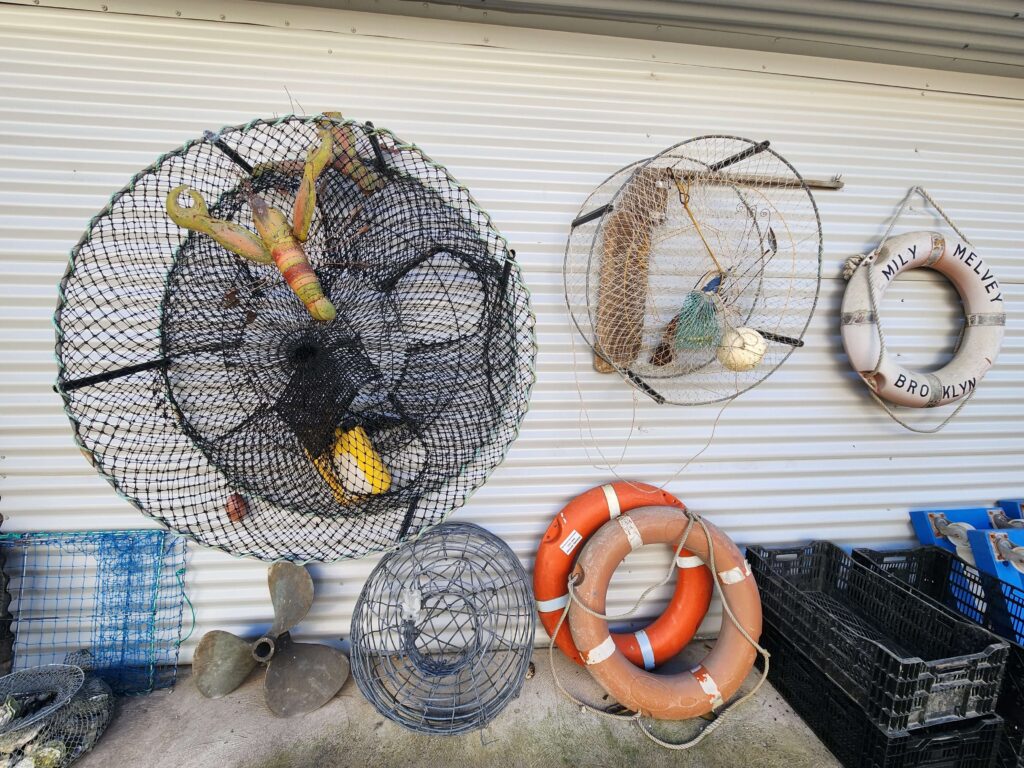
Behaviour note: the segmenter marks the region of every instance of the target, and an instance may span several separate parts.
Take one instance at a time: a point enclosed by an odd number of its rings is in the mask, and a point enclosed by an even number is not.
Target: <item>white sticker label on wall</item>
[[[577,530],[573,529],[563,542],[561,543],[560,548],[566,555],[571,555],[576,547],[582,539],[581,535]]]

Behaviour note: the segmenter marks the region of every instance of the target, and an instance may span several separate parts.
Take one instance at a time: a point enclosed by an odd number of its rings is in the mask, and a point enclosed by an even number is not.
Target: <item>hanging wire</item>
[[[197,617],[195,608],[187,593],[184,579],[185,569],[181,568],[175,573],[182,592],[182,595],[191,613],[191,619],[188,632],[176,643],[179,647],[187,642],[192,635],[195,629],[197,621]]]
[[[593,351],[595,368],[618,370],[634,388],[632,423],[617,460],[610,460],[596,436],[577,367],[573,378],[580,403],[580,428],[589,458],[592,444],[606,469],[625,482],[617,468],[626,457],[636,424],[639,392],[665,403],[694,404],[721,403],[705,443],[659,487],[665,488],[710,447],[726,407],[736,395],[769,377],[801,342],[819,293],[822,245],[817,205],[797,171],[766,144],[727,136],[707,136],[684,142],[651,159],[624,168],[604,181],[585,203],[571,231],[563,269],[566,301],[574,324]],[[748,371],[729,370],[720,360],[726,330],[751,327],[764,339],[765,353]],[[573,360],[578,360],[574,333],[570,339]]]

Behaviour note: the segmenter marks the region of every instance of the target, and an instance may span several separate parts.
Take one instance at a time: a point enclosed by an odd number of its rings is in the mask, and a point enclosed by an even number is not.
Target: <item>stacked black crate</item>
[[[1024,645],[1024,590],[982,572],[945,550],[934,546],[892,551],[854,550],[853,559],[897,580],[955,617],[969,619],[1008,641],[1009,654],[996,711],[1004,720],[1004,737],[999,747],[998,768],[1024,768]]]
[[[748,557],[761,590],[765,628],[762,642],[772,655],[769,678],[845,766],[871,768],[910,768],[914,767],[991,768],[1002,732],[1002,719],[994,713],[1008,654],[1008,644],[979,627],[950,614],[894,580],[857,561],[827,541],[787,548],[748,547]]]

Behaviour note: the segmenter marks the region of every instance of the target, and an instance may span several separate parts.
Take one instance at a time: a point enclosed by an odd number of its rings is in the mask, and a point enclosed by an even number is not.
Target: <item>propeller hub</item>
[[[257,662],[265,664],[269,662],[273,657],[277,648],[274,637],[264,636],[254,642],[252,648],[252,656]]]

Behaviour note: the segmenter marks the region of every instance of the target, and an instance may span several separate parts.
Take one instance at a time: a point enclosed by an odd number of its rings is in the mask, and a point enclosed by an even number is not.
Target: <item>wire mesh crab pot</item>
[[[462,523],[442,525],[386,557],[377,566],[365,584],[355,608],[351,633],[351,671],[361,691],[380,713],[412,731],[448,735],[482,729],[520,693],[527,672],[535,628],[533,593],[522,565],[503,541],[476,525]]]
[[[109,686],[99,678],[87,673],[83,668],[70,662],[88,663],[88,654],[71,654],[66,663],[29,668],[0,678],[0,718],[5,724],[0,730],[0,764],[20,768],[66,768],[92,749],[105,730],[113,715],[115,698]]]
[[[137,531],[104,531],[9,533],[0,535],[0,553],[4,557],[3,576],[12,616],[3,622],[12,630],[13,668],[17,671],[60,663],[68,654],[87,649],[90,669],[118,694],[137,694],[172,686],[175,682],[182,627],[186,546],[183,538],[158,530]]]
[[[815,200],[797,170],[766,143],[730,136],[701,136],[681,143],[654,157],[625,167],[608,178],[590,195],[572,226],[564,260],[565,299],[576,327],[593,350],[595,369],[606,373],[615,371],[658,403],[696,405],[728,400],[768,378],[802,342],[818,297],[823,239]]]
[[[102,475],[146,514],[205,545],[266,560],[329,561],[386,550],[439,522],[485,480],[516,436],[533,380],[534,322],[514,254],[470,196],[442,167],[388,131],[327,116],[256,121],[187,143],[138,174],[93,221],[72,254],[56,313],[59,390],[82,450]]]

